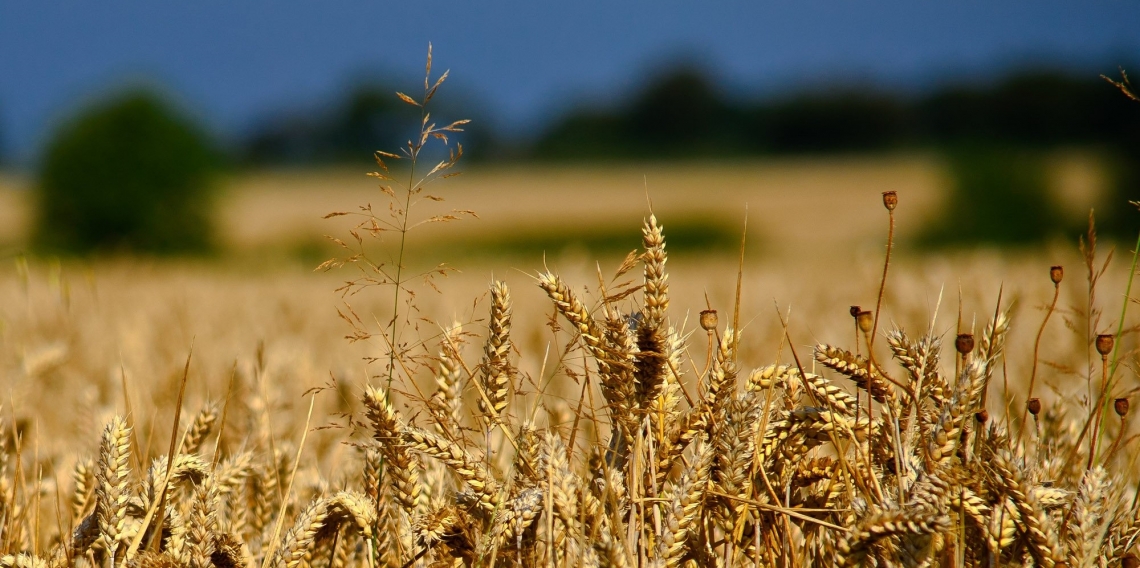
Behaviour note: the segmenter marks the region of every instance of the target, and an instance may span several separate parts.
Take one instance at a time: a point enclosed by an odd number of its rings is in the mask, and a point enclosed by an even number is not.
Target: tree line
[[[952,192],[941,223],[933,223],[921,240],[936,246],[991,242],[1029,244],[1079,228],[1067,226],[1048,189],[1047,163],[1052,150],[1075,147],[1101,156],[1109,187],[1098,216],[1103,234],[1135,239],[1140,217],[1126,201],[1140,199],[1140,106],[1102,78],[1051,71],[1021,72],[987,84],[948,84],[914,96],[876,89],[834,87],[756,99],[729,96],[697,68],[683,67],[658,77],[627,98],[605,105],[585,105],[569,110],[533,139],[519,140],[500,134],[467,105],[443,100],[434,121],[476,118],[460,139],[470,157],[487,161],[566,161],[728,159],[778,155],[931,151],[944,158]],[[162,252],[197,251],[212,249],[209,213],[214,174],[226,168],[354,163],[368,159],[376,149],[398,147],[417,125],[410,107],[393,96],[394,88],[373,83],[352,89],[337,103],[268,116],[238,139],[224,145],[155,92],[124,92],[85,107],[51,135],[37,166],[37,219],[32,240],[37,248],[66,251],[115,250]]]

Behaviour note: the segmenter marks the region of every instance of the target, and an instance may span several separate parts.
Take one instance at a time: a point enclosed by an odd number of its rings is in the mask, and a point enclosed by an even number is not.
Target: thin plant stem
[[[882,276],[878,293],[871,333],[867,338],[869,369],[879,368],[874,356],[874,341],[877,334],[880,313],[885,292],[885,285],[888,273],[893,245],[893,236],[895,227],[894,207],[887,207],[889,220],[887,244]],[[874,423],[872,400],[868,396],[867,414],[869,423]],[[871,467],[870,439],[868,437],[867,450],[867,461],[869,471]]]
[[[392,319],[389,328],[389,334],[392,339],[388,367],[387,387],[385,393],[386,397],[390,396],[391,387],[395,372],[395,365],[396,351],[399,347],[398,336],[399,300],[402,284],[402,274],[410,213],[411,201],[415,184],[415,172],[420,146],[418,142],[410,150],[411,160],[409,170],[409,178],[401,221],[399,250],[397,260],[395,276]],[[425,123],[423,119],[426,112],[424,105],[420,105],[421,111],[421,126]]]
[[[1091,436],[1089,441],[1090,447],[1088,460],[1086,469],[1091,469],[1096,456],[1096,450],[1099,440],[1102,424],[1104,404],[1108,398],[1108,380],[1109,376],[1108,365],[1108,355],[1102,355],[1102,361],[1101,404],[1097,405],[1094,430],[1095,435]]]
[[[1059,297],[1059,281],[1055,286],[1053,299],[1039,328],[1034,344],[1032,365],[1031,366],[1031,375],[1027,393],[1026,400],[1033,398],[1034,390],[1039,359],[1039,349],[1042,336],[1047,323],[1055,310]],[[1019,431],[1023,433],[1027,417],[1028,407],[1026,406],[1023,410],[1020,422]]]
[[[1104,462],[1106,466],[1112,461],[1119,448],[1120,443],[1128,429],[1129,423],[1127,416],[1121,418],[1120,428],[1109,450],[1105,455]]]
[[[1137,240],[1133,250],[1133,256],[1132,261],[1121,310],[1117,331],[1115,335],[1116,342],[1112,354],[1111,366],[1109,373],[1110,379],[1114,378],[1117,367],[1119,362],[1118,358],[1120,345],[1120,341],[1124,328],[1125,317],[1129,303],[1130,293],[1136,272],[1138,263],[1138,253],[1140,253],[1140,234],[1138,234]]]
[[[886,254],[884,263],[883,272],[878,294],[873,325],[868,347],[869,353],[869,357],[873,358],[873,347],[878,327],[880,313],[885,292],[885,284],[889,268],[891,255],[893,247],[893,237],[895,226],[895,222],[893,210],[888,210],[889,214],[889,225]]]
[[[735,296],[733,319],[733,328],[734,332],[732,349],[734,361],[738,358],[740,331],[739,322],[743,275],[745,250],[748,222],[747,205],[745,211],[744,223],[741,238],[738,269],[736,285]]]
[[[1122,304],[1121,312],[1115,337],[1115,342],[1111,356],[1111,364],[1108,374],[1107,388],[1111,390],[1115,385],[1116,373],[1119,361],[1118,357],[1128,306],[1130,302],[1130,293],[1138,265],[1138,252],[1140,252],[1140,233],[1133,250],[1132,262]],[[1104,394],[1100,410],[1103,414],[1107,409],[1108,398]],[[1101,435],[1098,425],[1097,438]]]

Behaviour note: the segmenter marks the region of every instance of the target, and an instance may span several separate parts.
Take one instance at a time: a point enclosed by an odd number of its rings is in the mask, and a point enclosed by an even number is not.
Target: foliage
[[[332,100],[310,108],[302,107],[264,117],[245,139],[241,158],[247,163],[255,165],[303,165],[361,162],[379,148],[394,148],[418,134],[417,129],[408,127],[410,116],[408,107],[390,94],[393,89],[381,81],[365,81],[351,86]],[[469,158],[487,151],[494,143],[490,128],[477,126],[465,134],[464,145]],[[432,111],[438,119],[456,114],[456,109],[445,100],[435,100]]]
[[[927,245],[959,245],[982,242],[1022,245],[1038,242],[1063,231],[1058,211],[1050,195],[1044,158],[1038,153],[1028,150],[995,145],[977,145],[961,146],[946,153],[946,159],[950,185],[946,204],[939,217],[919,239]]]
[[[220,159],[206,135],[186,117],[153,92],[137,89],[91,106],[59,128],[47,147],[39,172],[36,197],[37,213],[33,241],[38,248],[78,253],[101,251],[125,251],[159,253],[206,251],[211,245],[211,187]]]

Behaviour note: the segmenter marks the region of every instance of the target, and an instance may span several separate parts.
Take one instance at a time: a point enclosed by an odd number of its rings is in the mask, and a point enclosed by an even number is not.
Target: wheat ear
[[[377,520],[376,513],[367,496],[351,491],[344,491],[332,498],[320,499],[314,502],[298,515],[293,527],[285,534],[270,565],[275,568],[297,568],[303,561],[307,561],[317,543],[332,536],[345,524],[354,527],[366,536],[371,536],[372,526]]]
[[[420,452],[439,460],[449,467],[456,476],[469,486],[476,493],[480,507],[489,512],[496,509],[499,499],[499,485],[481,462],[474,459],[462,447],[455,443],[425,431],[410,427],[404,427],[401,434],[401,440],[412,450]]]
[[[385,459],[386,474],[392,476],[400,504],[408,515],[413,515],[419,506],[422,496],[422,484],[420,478],[420,468],[418,462],[401,441],[400,435],[402,428],[400,417],[379,390],[369,387],[364,394],[364,401],[367,417],[373,426],[373,435],[379,444],[379,450]]]
[[[481,368],[480,380],[492,407],[488,408],[487,403],[479,399],[479,409],[487,416],[500,416],[506,407],[511,389],[511,370],[508,358],[511,347],[510,333],[511,325],[511,303],[509,290],[505,283],[496,280],[491,287],[491,304],[488,336],[484,345],[484,353]]]
[[[71,502],[72,521],[78,523],[83,519],[92,503],[95,492],[96,481],[95,476],[95,465],[92,459],[80,459],[76,464],[72,474],[74,486]]]
[[[129,492],[130,470],[130,429],[122,416],[115,416],[104,431],[100,448],[99,463],[96,473],[97,483],[97,515],[101,541],[110,555],[114,556],[120,543],[126,538],[125,529],[127,518],[127,506],[131,496]]]
[[[680,565],[685,558],[690,539],[698,528],[705,497],[710,481],[710,472],[714,454],[714,446],[706,441],[706,437],[702,434],[697,440],[692,464],[686,468],[678,482],[672,486],[667,496],[669,506],[663,534],[658,548],[658,558],[663,559],[666,566],[672,568]]]
[[[187,454],[195,454],[199,453],[203,443],[211,432],[218,418],[218,413],[217,409],[213,404],[209,404],[198,413],[186,430],[180,452]]]

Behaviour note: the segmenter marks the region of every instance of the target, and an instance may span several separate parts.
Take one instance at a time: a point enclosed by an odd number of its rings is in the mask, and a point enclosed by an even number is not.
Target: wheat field
[[[871,246],[792,263],[778,255],[747,260],[741,274],[740,316],[735,316],[738,261],[733,255],[668,254],[668,217],[645,224],[639,256],[590,262],[574,250],[548,258],[548,267],[468,268],[416,290],[415,318],[407,317],[400,369],[388,392],[384,333],[350,342],[355,329],[337,315],[352,310],[370,324],[390,318],[390,297],[366,292],[345,298],[335,291],[346,275],[276,267],[114,260],[91,263],[13,260],[2,279],[5,377],[4,565],[137,564],[190,565],[636,565],[922,565],[923,559],[956,558],[964,565],[1118,561],[1130,550],[1134,520],[1131,438],[1118,441],[1119,418],[1109,411],[1099,458],[1086,470],[1087,443],[1078,436],[1100,376],[1099,356],[1086,341],[1083,259],[1073,246],[1014,256],[983,251],[938,257],[897,250],[887,281],[874,366],[863,357],[867,339],[847,310],[851,303],[874,309],[884,248]],[[1048,266],[1067,265],[1056,316],[1042,334],[1037,396],[1044,408],[1028,434],[1019,423],[1035,336],[1053,292]],[[1093,333],[1112,333],[1127,277],[1127,260],[1116,259],[1097,283]],[[182,376],[187,377],[174,471],[164,474]],[[1125,333],[1119,394],[1131,392],[1133,337]],[[962,362],[952,349],[957,332],[974,332],[978,347]],[[165,484],[167,491],[162,540],[147,535]],[[642,285],[624,298],[600,302],[599,270],[609,296]],[[974,417],[986,393],[992,418],[981,426]],[[700,313],[711,306],[720,316],[706,333]],[[886,214],[872,196],[882,234]]]
[[[63,260],[10,254],[0,272],[0,363],[6,388],[0,404],[0,568],[298,568],[449,566],[1136,566],[1140,516],[1130,401],[1136,391],[1135,252],[1097,239],[1093,224],[1079,243],[1059,241],[1033,250],[932,253],[910,244],[948,198],[936,159],[922,156],[723,164],[484,169],[446,180],[460,154],[397,179],[397,155],[378,152],[376,172],[261,172],[228,180],[221,193],[221,258]],[[1081,212],[1095,195],[1095,167],[1078,155],[1057,161],[1057,194]],[[17,251],[27,220],[26,180],[4,177],[4,242]],[[462,123],[438,127],[427,120],[403,158],[413,163],[432,136],[445,141]]]

